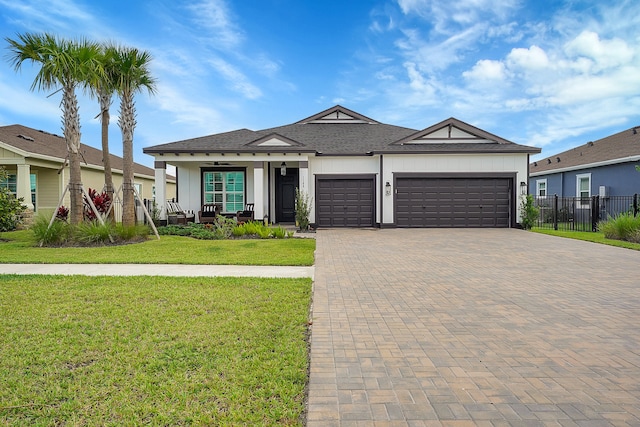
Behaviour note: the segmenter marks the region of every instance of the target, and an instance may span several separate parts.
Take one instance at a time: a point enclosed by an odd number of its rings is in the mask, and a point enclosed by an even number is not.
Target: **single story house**
[[[0,127],[0,163],[9,173],[8,180],[0,184],[6,186],[18,197],[23,197],[29,211],[52,211],[56,208],[67,185],[69,176],[67,154],[67,146],[64,138],[47,132],[15,124]],[[92,188],[101,191],[104,186],[104,172],[102,151],[81,143],[82,160],[81,165],[84,189]],[[137,163],[134,166],[134,183],[142,198],[153,199],[155,190],[155,170]],[[122,184],[122,168],[123,162],[121,157],[110,155],[114,185],[116,189]],[[176,187],[175,177],[169,176],[163,186],[165,197],[175,197]],[[68,192],[62,205],[70,206]]]
[[[205,203],[218,203],[223,213],[233,214],[249,203],[254,204],[255,219],[280,223],[295,222],[295,188],[311,198],[310,223],[320,227],[515,227],[519,219],[519,196],[527,187],[529,154],[539,153],[541,149],[516,144],[456,119],[451,118],[421,130],[385,124],[338,105],[294,123],[257,131],[243,129],[148,147],[142,151],[155,157],[157,195],[161,195],[167,163],[176,167],[178,184],[177,198],[183,208],[196,211]]]
[[[634,127],[610,136],[594,141],[546,158],[532,162],[529,166],[529,192],[537,196],[557,195],[561,197],[575,197],[586,198],[597,195],[604,197],[617,196],[630,196],[640,192],[640,174],[635,167],[640,161],[640,127]]]

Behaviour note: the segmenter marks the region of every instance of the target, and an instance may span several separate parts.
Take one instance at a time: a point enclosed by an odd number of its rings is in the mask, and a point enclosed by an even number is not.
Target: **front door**
[[[276,210],[275,212],[276,216],[275,221],[280,223],[287,222],[295,222],[295,191],[298,186],[299,178],[299,173],[298,169],[291,168],[287,168],[285,177],[281,175],[279,169],[276,169]]]

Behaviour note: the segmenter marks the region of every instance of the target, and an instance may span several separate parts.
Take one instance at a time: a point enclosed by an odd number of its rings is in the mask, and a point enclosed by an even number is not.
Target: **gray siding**
[[[636,163],[632,162],[624,163],[593,168],[556,173],[549,172],[549,174],[535,176],[531,176],[529,180],[529,190],[530,194],[536,195],[536,181],[542,179],[547,179],[547,194],[552,195],[556,194],[561,197],[576,197],[576,180],[577,175],[591,173],[591,195],[597,195],[601,186],[607,186],[609,196],[626,196],[640,193],[640,173],[635,168]]]

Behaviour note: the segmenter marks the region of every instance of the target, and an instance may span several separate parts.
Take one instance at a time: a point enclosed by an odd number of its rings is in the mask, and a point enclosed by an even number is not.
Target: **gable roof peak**
[[[512,144],[514,143],[457,119],[453,117],[449,118],[395,142],[391,145],[419,144],[440,143],[482,143],[505,144]]]
[[[272,132],[248,143],[244,146],[265,147],[294,147],[303,146],[304,144],[282,135],[275,132]]]
[[[379,122],[347,108],[337,105],[295,123],[298,124],[321,123],[350,123],[373,124],[379,124]]]

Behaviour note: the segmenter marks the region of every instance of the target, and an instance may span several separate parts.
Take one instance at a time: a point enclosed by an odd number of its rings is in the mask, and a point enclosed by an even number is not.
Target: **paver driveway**
[[[398,229],[370,230],[319,230],[317,249],[311,345],[311,366],[307,426],[502,425],[640,425],[640,252],[509,229],[478,230]]]

